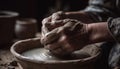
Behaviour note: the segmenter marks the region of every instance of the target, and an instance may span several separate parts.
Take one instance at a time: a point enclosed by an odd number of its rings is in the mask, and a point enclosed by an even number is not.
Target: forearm
[[[113,41],[114,40],[109,31],[108,27],[106,26],[108,26],[107,23],[108,22],[99,22],[101,23],[96,23],[88,24],[88,31],[90,35],[89,34],[89,39],[90,43],[94,43],[106,41]]]
[[[66,18],[76,19],[83,22],[84,23],[90,23],[97,22],[89,15],[90,14],[83,11],[75,11],[73,12],[66,12],[64,13],[68,16]]]

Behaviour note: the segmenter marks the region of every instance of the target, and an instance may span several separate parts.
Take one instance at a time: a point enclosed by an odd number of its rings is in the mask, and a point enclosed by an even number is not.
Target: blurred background
[[[45,17],[49,15],[54,12],[59,11],[57,10],[72,11],[77,11],[85,8],[86,6],[87,4],[88,6],[88,0],[0,0],[0,10],[2,10],[15,11],[19,13],[19,17],[29,17],[36,18],[38,22],[37,22],[39,30],[40,31],[41,27],[40,29],[41,25],[41,20]]]

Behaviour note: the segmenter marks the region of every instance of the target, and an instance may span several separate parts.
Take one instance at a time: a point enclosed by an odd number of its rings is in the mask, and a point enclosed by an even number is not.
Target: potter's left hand
[[[42,20],[42,26],[41,30],[42,28],[41,32],[42,36],[41,34],[42,37],[47,33],[55,28],[56,28],[63,25],[64,22],[62,22],[63,20],[61,19],[64,19],[66,17],[64,12],[60,11],[57,12],[52,14],[51,16],[47,17]]]
[[[72,52],[76,50],[80,49],[87,44],[88,44],[88,35],[87,24],[81,23],[80,21],[71,19],[65,19],[62,21],[64,24],[64,25],[54,29],[46,34],[45,35],[45,36],[41,38],[42,40],[41,39],[42,44],[44,44],[46,49],[50,50],[53,54],[62,55],[64,55]]]

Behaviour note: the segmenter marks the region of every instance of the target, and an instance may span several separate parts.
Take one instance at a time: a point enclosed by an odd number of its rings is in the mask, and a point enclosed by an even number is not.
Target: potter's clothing
[[[105,21],[110,17],[116,17],[120,16],[120,0],[89,0],[89,6],[88,6],[83,10],[85,11],[92,14],[91,16],[95,19],[97,19],[97,21]]]
[[[116,42],[113,47],[110,53],[109,60],[109,65],[112,67],[119,66],[120,68],[120,43],[119,45],[120,41],[120,18],[119,17],[117,18],[112,18],[108,20],[108,27],[110,31],[111,35],[112,35]]]
[[[83,11],[90,13],[92,14],[90,15],[94,20],[95,18],[96,22],[104,21],[108,21],[108,27],[111,34],[115,39],[116,41],[113,45],[110,53],[108,62],[110,67],[112,68],[118,66],[120,66],[120,43],[119,45],[120,41],[120,0],[90,0],[89,2],[89,6],[86,7]],[[108,19],[109,17],[113,17],[112,19]]]

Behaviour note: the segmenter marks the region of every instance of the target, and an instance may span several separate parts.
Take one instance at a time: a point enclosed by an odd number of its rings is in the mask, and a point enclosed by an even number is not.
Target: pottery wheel
[[[87,53],[82,51],[77,51],[69,55],[67,55],[63,58],[61,58],[57,57],[49,52],[50,51],[43,48],[34,48],[36,49],[29,50],[25,52],[22,53],[22,55],[28,58],[36,60],[44,61],[53,60],[57,61],[64,60],[68,60],[81,59],[85,58],[90,57],[90,54]]]

